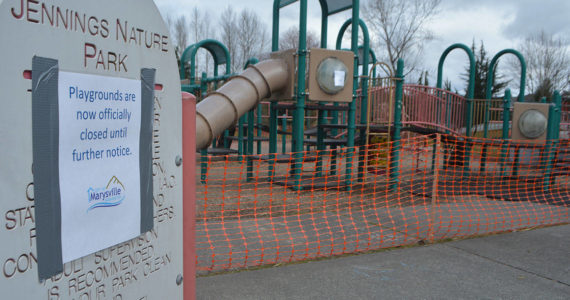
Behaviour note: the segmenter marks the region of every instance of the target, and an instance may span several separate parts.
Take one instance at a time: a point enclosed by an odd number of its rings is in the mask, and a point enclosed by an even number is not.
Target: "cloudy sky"
[[[478,45],[482,40],[490,56],[505,48],[516,48],[525,36],[543,29],[547,32],[570,40],[570,0],[442,0],[439,13],[427,27],[436,34],[436,39],[425,46],[423,64],[430,74],[430,84],[434,86],[438,60],[441,54],[452,43],[463,43],[470,46],[474,39]],[[257,13],[266,25],[269,33],[271,29],[273,0],[154,0],[162,15],[174,18],[184,14],[189,18],[191,10],[195,7],[210,14],[213,28],[218,24],[219,16],[226,6],[232,6],[237,12],[244,8],[250,9]],[[447,58],[444,70],[444,78],[449,78],[458,90],[463,91],[465,85],[459,78],[467,63],[464,53],[455,50]],[[284,8],[281,12],[280,31],[285,30],[289,27],[298,25],[299,7],[297,3]],[[337,33],[342,23],[350,17],[350,12],[344,12],[329,17],[329,34],[328,38],[329,48],[333,48]],[[320,7],[317,0],[309,0],[308,19],[308,26],[316,32],[320,32]],[[517,89],[515,83],[512,88]]]

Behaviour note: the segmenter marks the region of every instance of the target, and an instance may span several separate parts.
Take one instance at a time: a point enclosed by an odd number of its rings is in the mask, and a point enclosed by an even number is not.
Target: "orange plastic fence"
[[[298,153],[304,163],[295,165],[296,154],[272,156],[208,156],[207,180],[197,183],[196,226],[197,269],[200,274],[212,272],[296,261],[433,241],[520,229],[530,227],[569,222],[570,200],[570,140],[564,140],[551,144],[528,145],[522,143],[475,139],[466,140],[450,135],[416,136],[397,142],[356,147]],[[301,176],[298,181],[291,175],[296,165]],[[360,155],[364,164],[359,166],[357,159]]]

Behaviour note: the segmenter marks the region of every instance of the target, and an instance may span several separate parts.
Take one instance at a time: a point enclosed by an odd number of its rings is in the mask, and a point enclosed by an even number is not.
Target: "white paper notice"
[[[58,87],[59,115],[59,173],[61,200],[61,226],[63,263],[68,262],[133,238],[140,234],[140,192],[139,147],[141,112],[141,81],[121,78],[65,72],[60,72]]]
[[[334,86],[337,87],[343,87],[345,82],[345,72],[343,71],[334,71]]]

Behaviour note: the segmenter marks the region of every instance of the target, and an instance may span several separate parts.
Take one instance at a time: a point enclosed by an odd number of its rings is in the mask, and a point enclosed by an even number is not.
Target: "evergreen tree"
[[[490,58],[488,57],[482,41],[478,50],[477,49],[474,40],[471,48],[475,56],[476,61],[475,64],[474,97],[474,99],[485,99],[486,93],[487,79],[490,62]],[[497,73],[499,63],[497,62],[493,71],[494,84],[491,90],[492,98],[497,97],[497,94],[507,86],[509,82],[508,80],[504,80],[504,76]],[[466,67],[466,72],[460,76],[468,83],[469,79],[469,67]]]
[[[447,78],[444,82],[444,84],[443,88],[448,91],[451,91],[452,89],[452,84],[450,80],[448,79]]]
[[[429,86],[429,78],[428,80],[429,75],[428,71],[423,71],[419,73],[421,74],[420,75],[417,81],[417,83],[418,85]]]
[[[554,92],[554,86],[552,82],[549,78],[545,78],[538,86],[533,96],[534,101],[539,101],[542,97],[551,98]]]
[[[444,82],[443,89],[456,94],[459,94],[458,90],[456,88],[452,90],[452,84],[450,80],[448,79],[447,78]]]

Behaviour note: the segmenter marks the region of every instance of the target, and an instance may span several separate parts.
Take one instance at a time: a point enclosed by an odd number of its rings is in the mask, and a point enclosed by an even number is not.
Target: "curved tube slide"
[[[272,93],[284,88],[287,84],[289,75],[287,65],[282,59],[270,59],[248,67],[244,72],[232,78],[218,90],[210,94],[196,106],[196,149],[199,150],[207,147],[212,143],[213,139],[219,135],[227,128],[237,123],[239,118],[244,114],[256,106],[259,101],[269,97]]]

